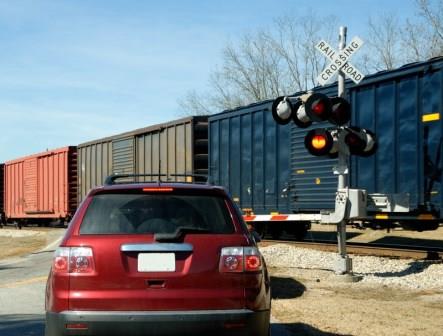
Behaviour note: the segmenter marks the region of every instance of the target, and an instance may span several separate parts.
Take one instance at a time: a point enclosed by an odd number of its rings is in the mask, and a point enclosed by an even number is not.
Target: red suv
[[[110,176],[104,186],[92,190],[77,211],[60,246],[55,253],[46,288],[46,336],[77,335],[242,335],[264,336],[269,334],[270,312],[270,282],[264,261],[236,206],[222,188],[213,186],[183,183],[115,183],[115,179],[123,176]]]

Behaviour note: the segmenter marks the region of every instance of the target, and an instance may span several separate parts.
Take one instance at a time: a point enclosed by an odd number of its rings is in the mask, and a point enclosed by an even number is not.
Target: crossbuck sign
[[[348,77],[352,80],[357,84],[364,78],[364,75],[354,66],[348,61],[355,52],[360,49],[363,44],[363,42],[359,37],[355,37],[351,40],[350,44],[338,52],[331,47],[328,43],[322,40],[316,45],[316,48],[325,56],[331,60],[329,64],[321,73],[317,78],[317,80],[322,86],[326,84],[330,81],[333,76],[340,70]]]

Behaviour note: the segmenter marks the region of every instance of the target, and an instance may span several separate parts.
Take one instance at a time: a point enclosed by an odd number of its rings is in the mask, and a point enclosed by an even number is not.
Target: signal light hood
[[[291,117],[293,113],[294,109],[289,98],[285,96],[280,96],[275,99],[273,103],[271,108],[273,119],[279,124],[283,125],[287,124],[291,121]]]

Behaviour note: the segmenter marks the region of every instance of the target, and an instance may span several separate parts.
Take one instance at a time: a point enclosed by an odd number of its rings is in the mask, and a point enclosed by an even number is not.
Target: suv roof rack
[[[114,173],[108,176],[107,176],[103,184],[107,186],[117,184],[116,181],[118,179],[132,178],[145,177],[157,177],[157,181],[143,181],[146,182],[155,182],[159,183],[164,182],[190,183],[203,184],[208,184],[208,176],[204,174],[132,174]],[[194,180],[189,182],[185,181],[181,181],[173,180],[169,177],[192,177]],[[140,183],[140,181],[125,181],[122,183]],[[205,179],[205,182],[199,181],[195,181],[194,178]],[[166,179],[161,179],[161,177],[166,177]]]

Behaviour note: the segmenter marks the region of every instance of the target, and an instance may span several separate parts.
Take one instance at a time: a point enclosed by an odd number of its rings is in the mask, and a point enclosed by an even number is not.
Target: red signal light
[[[328,120],[332,112],[332,105],[330,99],[326,95],[318,93],[312,93],[307,99],[305,103],[305,110],[308,117],[313,121],[319,122]]]
[[[377,148],[377,144],[375,134],[368,130],[355,127],[349,127],[345,136],[344,141],[348,148],[350,154],[362,156],[366,157],[372,155],[376,152]]]
[[[363,150],[366,146],[365,142],[356,134],[354,133],[348,133],[345,138],[345,142],[349,147],[349,148],[355,150],[353,151],[358,151]]]
[[[332,109],[332,111],[330,116],[328,120],[330,122],[337,125],[343,125],[350,121],[351,113],[351,107],[349,103],[346,99],[339,97],[335,97],[331,99]]]
[[[324,113],[326,108],[325,106],[325,102],[321,100],[318,100],[314,102],[311,108],[312,108],[312,110],[315,114],[320,116]]]
[[[296,125],[302,128],[309,127],[314,122],[320,122],[327,121],[333,124],[341,126],[349,122],[351,115],[351,105],[346,99],[339,97],[334,97],[330,98],[324,94],[318,93],[308,93],[298,97],[292,97],[282,96],[275,99],[272,105],[272,115],[274,120],[279,124],[284,125],[293,120]]]
[[[323,135],[315,135],[311,140],[311,145],[314,149],[319,150],[323,149],[326,146],[327,142],[327,137]]]
[[[305,146],[309,153],[315,156],[321,156],[335,153],[335,139],[329,131],[325,129],[314,129],[309,131],[304,140]]]

